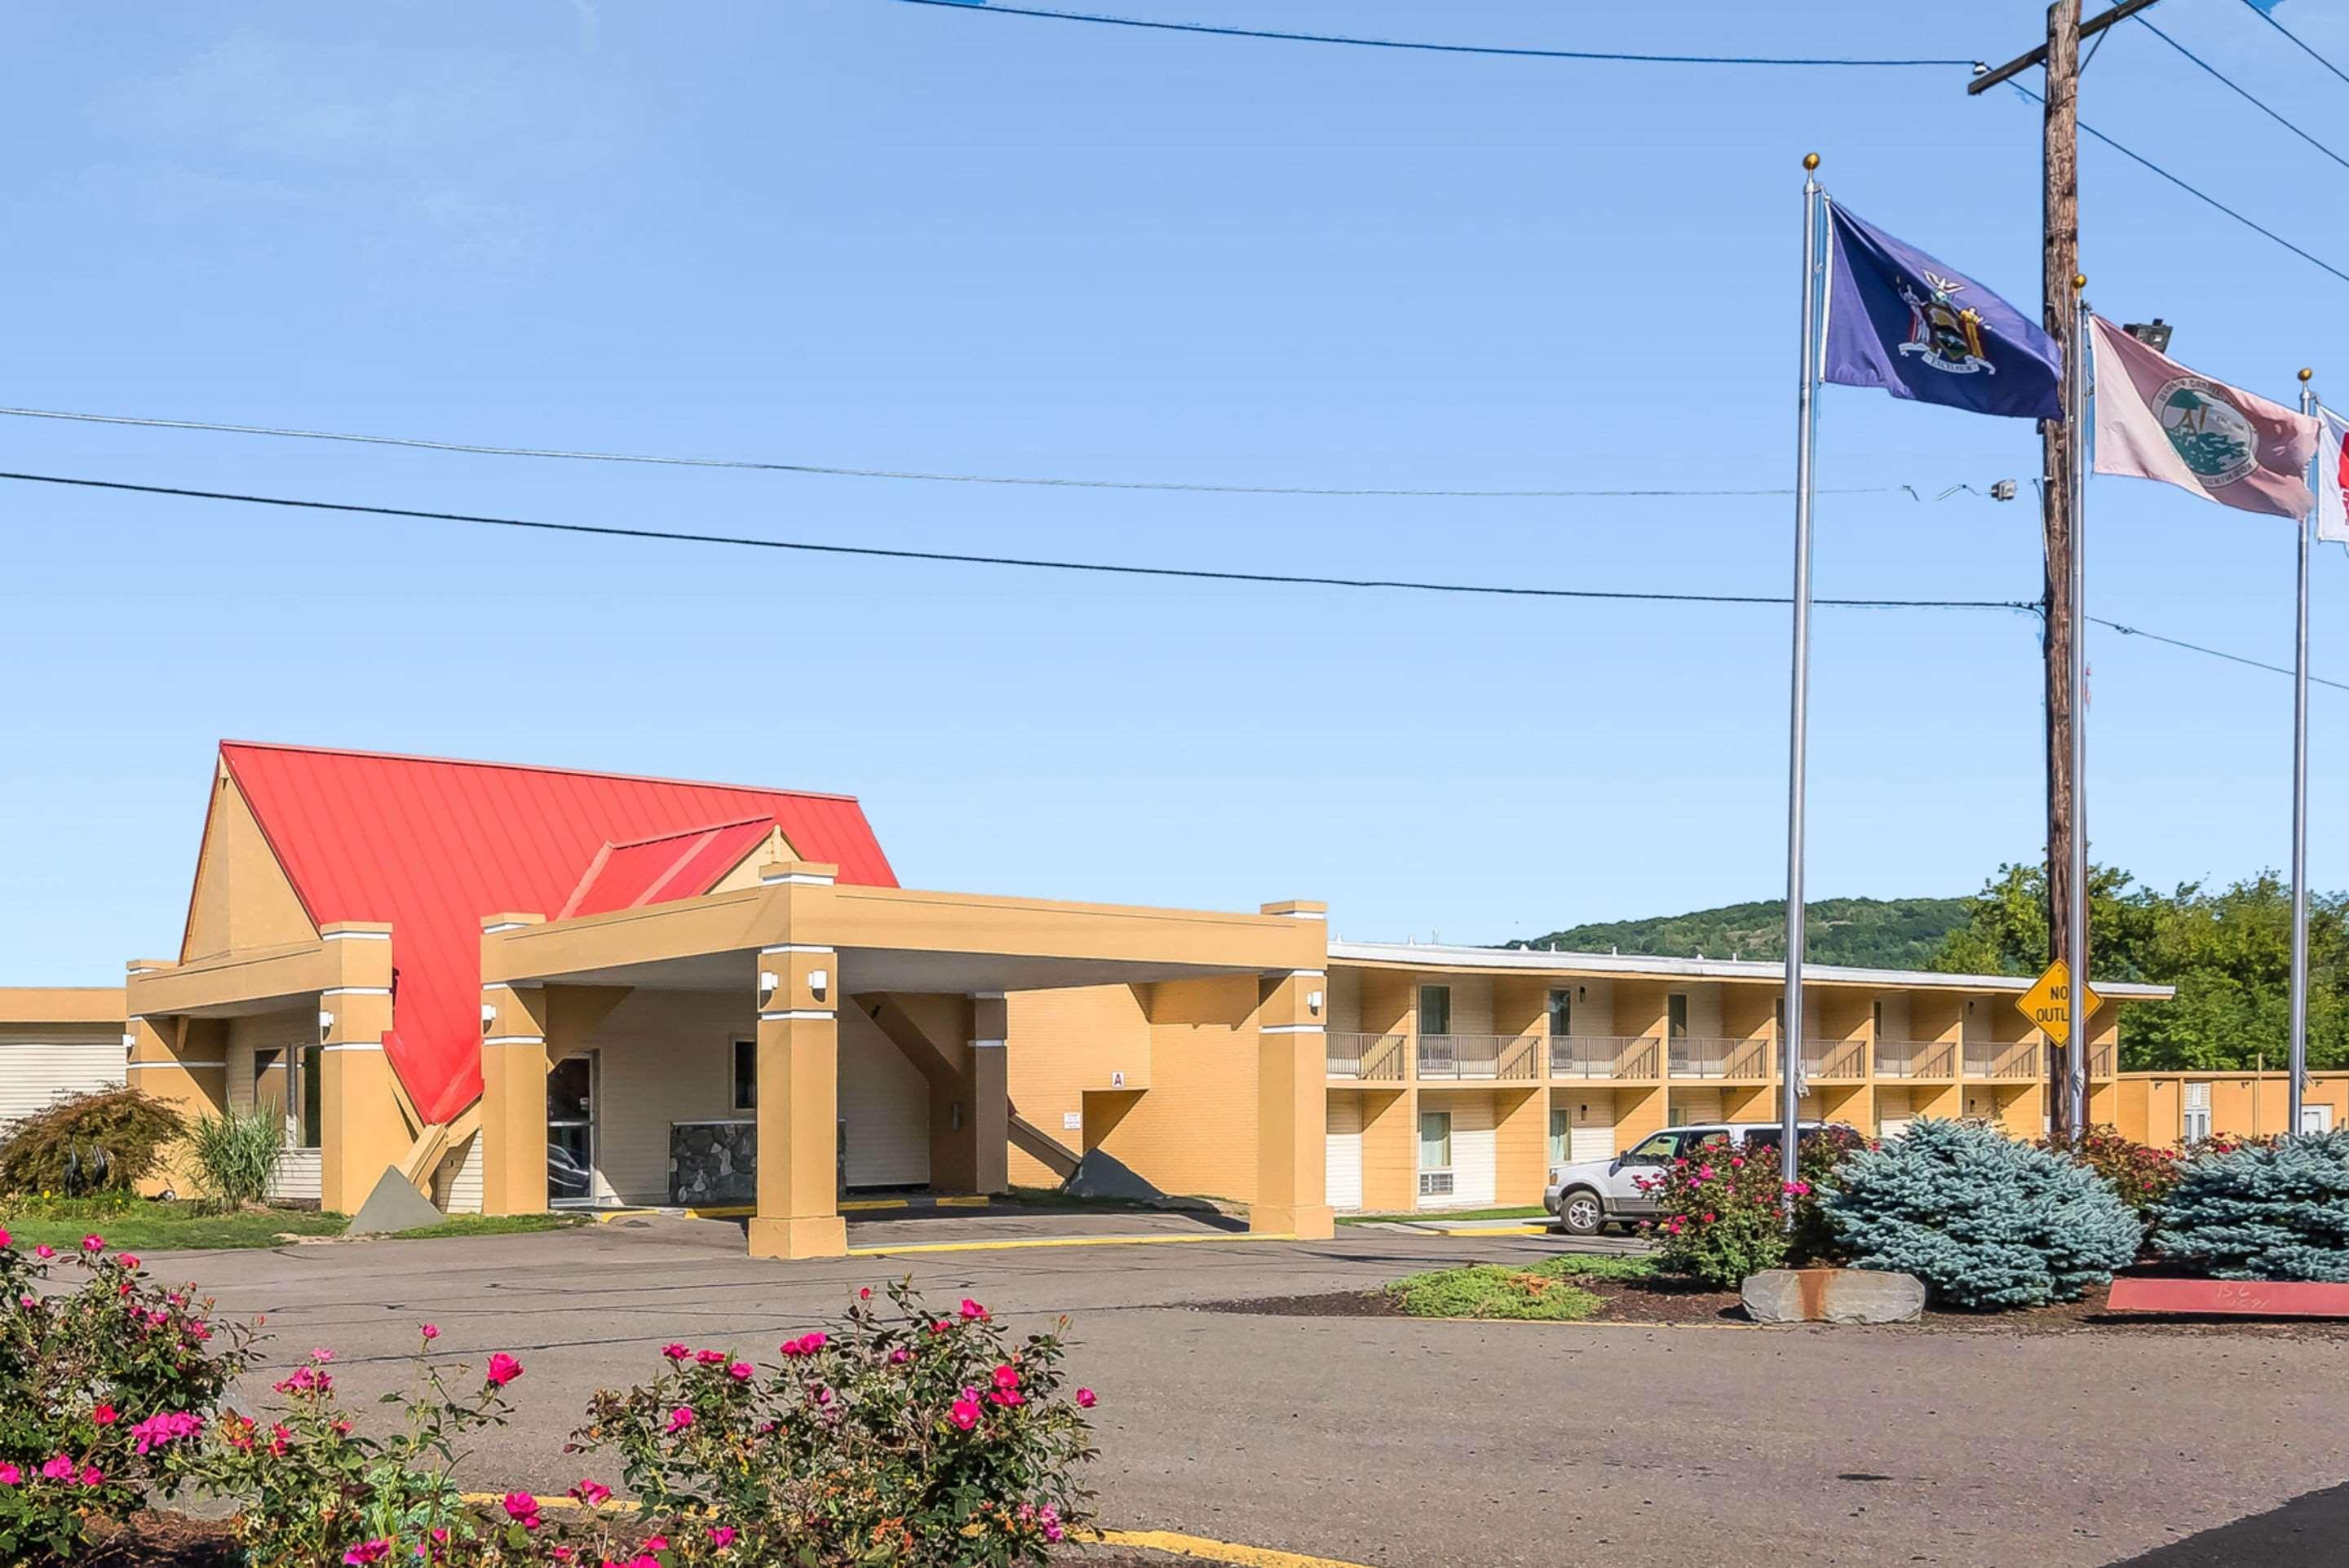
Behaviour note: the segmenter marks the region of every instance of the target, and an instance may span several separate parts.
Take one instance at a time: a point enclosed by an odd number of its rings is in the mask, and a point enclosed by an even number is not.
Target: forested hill
[[[1808,904],[1806,954],[1810,963],[1924,970],[1947,936],[1968,923],[1969,900],[1953,898],[1826,899]],[[1784,957],[1785,903],[1775,901],[1742,903],[1678,915],[1579,925],[1508,945],[1663,956],[1778,960]]]

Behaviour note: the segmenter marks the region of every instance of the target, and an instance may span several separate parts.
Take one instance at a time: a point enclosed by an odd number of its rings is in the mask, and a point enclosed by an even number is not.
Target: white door
[[[1491,1101],[1469,1099],[1457,1108],[1454,1119],[1454,1202],[1463,1206],[1484,1206],[1495,1203],[1497,1186],[1497,1144],[1495,1120]]]
[[[1333,1095],[1328,1107],[1325,1164],[1326,1201],[1333,1209],[1358,1210],[1362,1206],[1361,1114],[1360,1101],[1351,1095]]]
[[[1574,1162],[1611,1160],[1617,1152],[1615,1109],[1612,1096],[1604,1096],[1587,1101],[1578,1101],[1574,1107],[1569,1132],[1569,1158]]]
[[[1912,1118],[1911,1096],[1904,1089],[1880,1088],[1877,1091],[1878,1134],[1883,1138],[1896,1138],[1904,1135],[1909,1130]]]

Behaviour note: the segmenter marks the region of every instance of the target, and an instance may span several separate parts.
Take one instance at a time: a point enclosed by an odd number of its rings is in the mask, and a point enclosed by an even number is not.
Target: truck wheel
[[[1578,1236],[1592,1236],[1599,1233],[1605,1222],[1603,1204],[1598,1193],[1587,1188],[1578,1188],[1568,1191],[1561,1196],[1557,1211],[1560,1226],[1567,1233]]]

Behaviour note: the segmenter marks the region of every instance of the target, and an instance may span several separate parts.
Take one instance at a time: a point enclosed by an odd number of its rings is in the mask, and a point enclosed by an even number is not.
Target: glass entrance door
[[[590,1055],[569,1056],[554,1064],[547,1078],[547,1149],[549,1201],[554,1204],[580,1204],[595,1201],[594,1061]]]

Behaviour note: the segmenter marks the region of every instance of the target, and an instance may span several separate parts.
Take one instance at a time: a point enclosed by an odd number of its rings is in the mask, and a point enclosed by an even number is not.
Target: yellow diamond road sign
[[[2062,959],[2052,963],[2033,985],[2017,1000],[2018,1008],[2056,1046],[2069,1043],[2073,1016],[2069,1000],[2070,976],[2067,965]],[[2080,1017],[2090,1016],[2101,1006],[2102,998],[2085,984],[2081,988]]]

